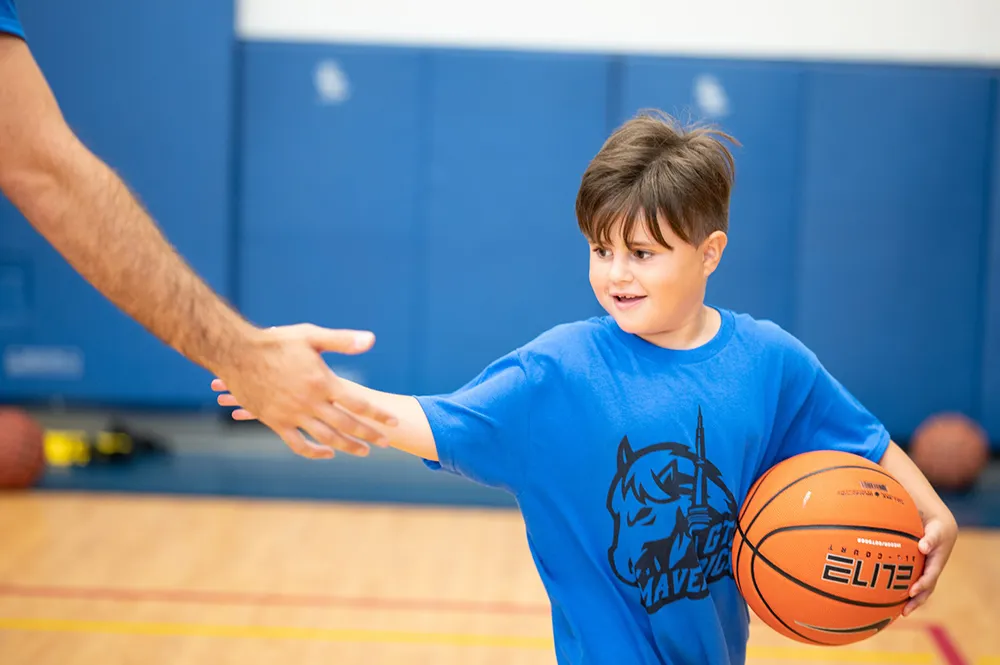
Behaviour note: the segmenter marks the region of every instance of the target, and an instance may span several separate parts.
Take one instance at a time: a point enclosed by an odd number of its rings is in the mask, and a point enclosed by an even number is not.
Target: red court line
[[[412,599],[261,593],[208,591],[173,589],[121,589],[93,587],[32,586],[24,585],[0,584],[0,596],[19,597],[146,602],[297,607],[339,607],[357,609],[432,612],[478,613],[504,615],[549,616],[549,605],[453,600]]]
[[[968,662],[960,652],[945,628],[937,624],[925,624],[925,629],[943,657],[948,665],[968,665]]]
[[[452,613],[476,613],[515,616],[549,616],[549,605],[538,604],[428,599],[414,599],[237,592],[173,589],[119,589],[100,587],[39,586],[0,584],[0,597],[18,597],[112,601],[123,602],[154,602],[252,606],[295,607],[337,607],[354,609]],[[897,629],[921,630],[929,636],[948,665],[970,665],[942,625],[909,620],[896,623]]]

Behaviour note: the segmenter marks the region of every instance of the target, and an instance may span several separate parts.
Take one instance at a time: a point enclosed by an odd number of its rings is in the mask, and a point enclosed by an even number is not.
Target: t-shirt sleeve
[[[13,0],[0,0],[0,33],[13,34],[24,39],[25,34],[17,13]]]
[[[890,443],[890,436],[883,424],[850,393],[822,364],[814,353],[793,336],[786,335],[782,359],[781,389],[778,398],[772,441],[773,456],[768,464],[774,464],[800,453],[818,450],[838,450],[860,455],[878,464]]]
[[[504,489],[516,495],[520,489],[529,452],[530,410],[533,388],[520,351],[513,351],[490,364],[477,377],[455,392],[445,395],[416,397],[425,413],[434,436],[439,462],[424,461],[430,468],[448,471],[484,485]]]

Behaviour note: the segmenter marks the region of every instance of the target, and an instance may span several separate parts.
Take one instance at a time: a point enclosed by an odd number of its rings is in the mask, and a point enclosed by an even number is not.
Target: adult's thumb
[[[333,352],[344,354],[356,354],[364,352],[370,349],[374,342],[374,334],[368,331],[318,328],[309,333],[309,340],[313,347],[320,351]]]

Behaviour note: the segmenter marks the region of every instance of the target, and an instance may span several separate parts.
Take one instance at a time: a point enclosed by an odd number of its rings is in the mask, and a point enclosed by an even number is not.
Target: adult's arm
[[[66,123],[57,102],[24,39],[0,33],[0,189],[34,227],[79,274],[120,309],[173,349],[226,381],[228,386],[297,453],[311,457],[330,457],[332,450],[307,442],[297,428],[304,429],[322,444],[354,453],[365,453],[367,446],[351,438],[382,445],[380,434],[348,412],[389,423],[391,416],[372,407],[329,370],[319,352],[361,353],[374,341],[358,332],[327,330],[308,325],[262,330],[243,319],[195,273],[170,243],[116,173],[84,145]]]

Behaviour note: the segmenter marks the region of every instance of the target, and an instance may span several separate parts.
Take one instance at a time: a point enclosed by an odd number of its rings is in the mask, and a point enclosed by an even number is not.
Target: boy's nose
[[[631,281],[631,273],[626,262],[616,257],[612,263],[609,274],[609,279],[613,282],[617,283]]]

